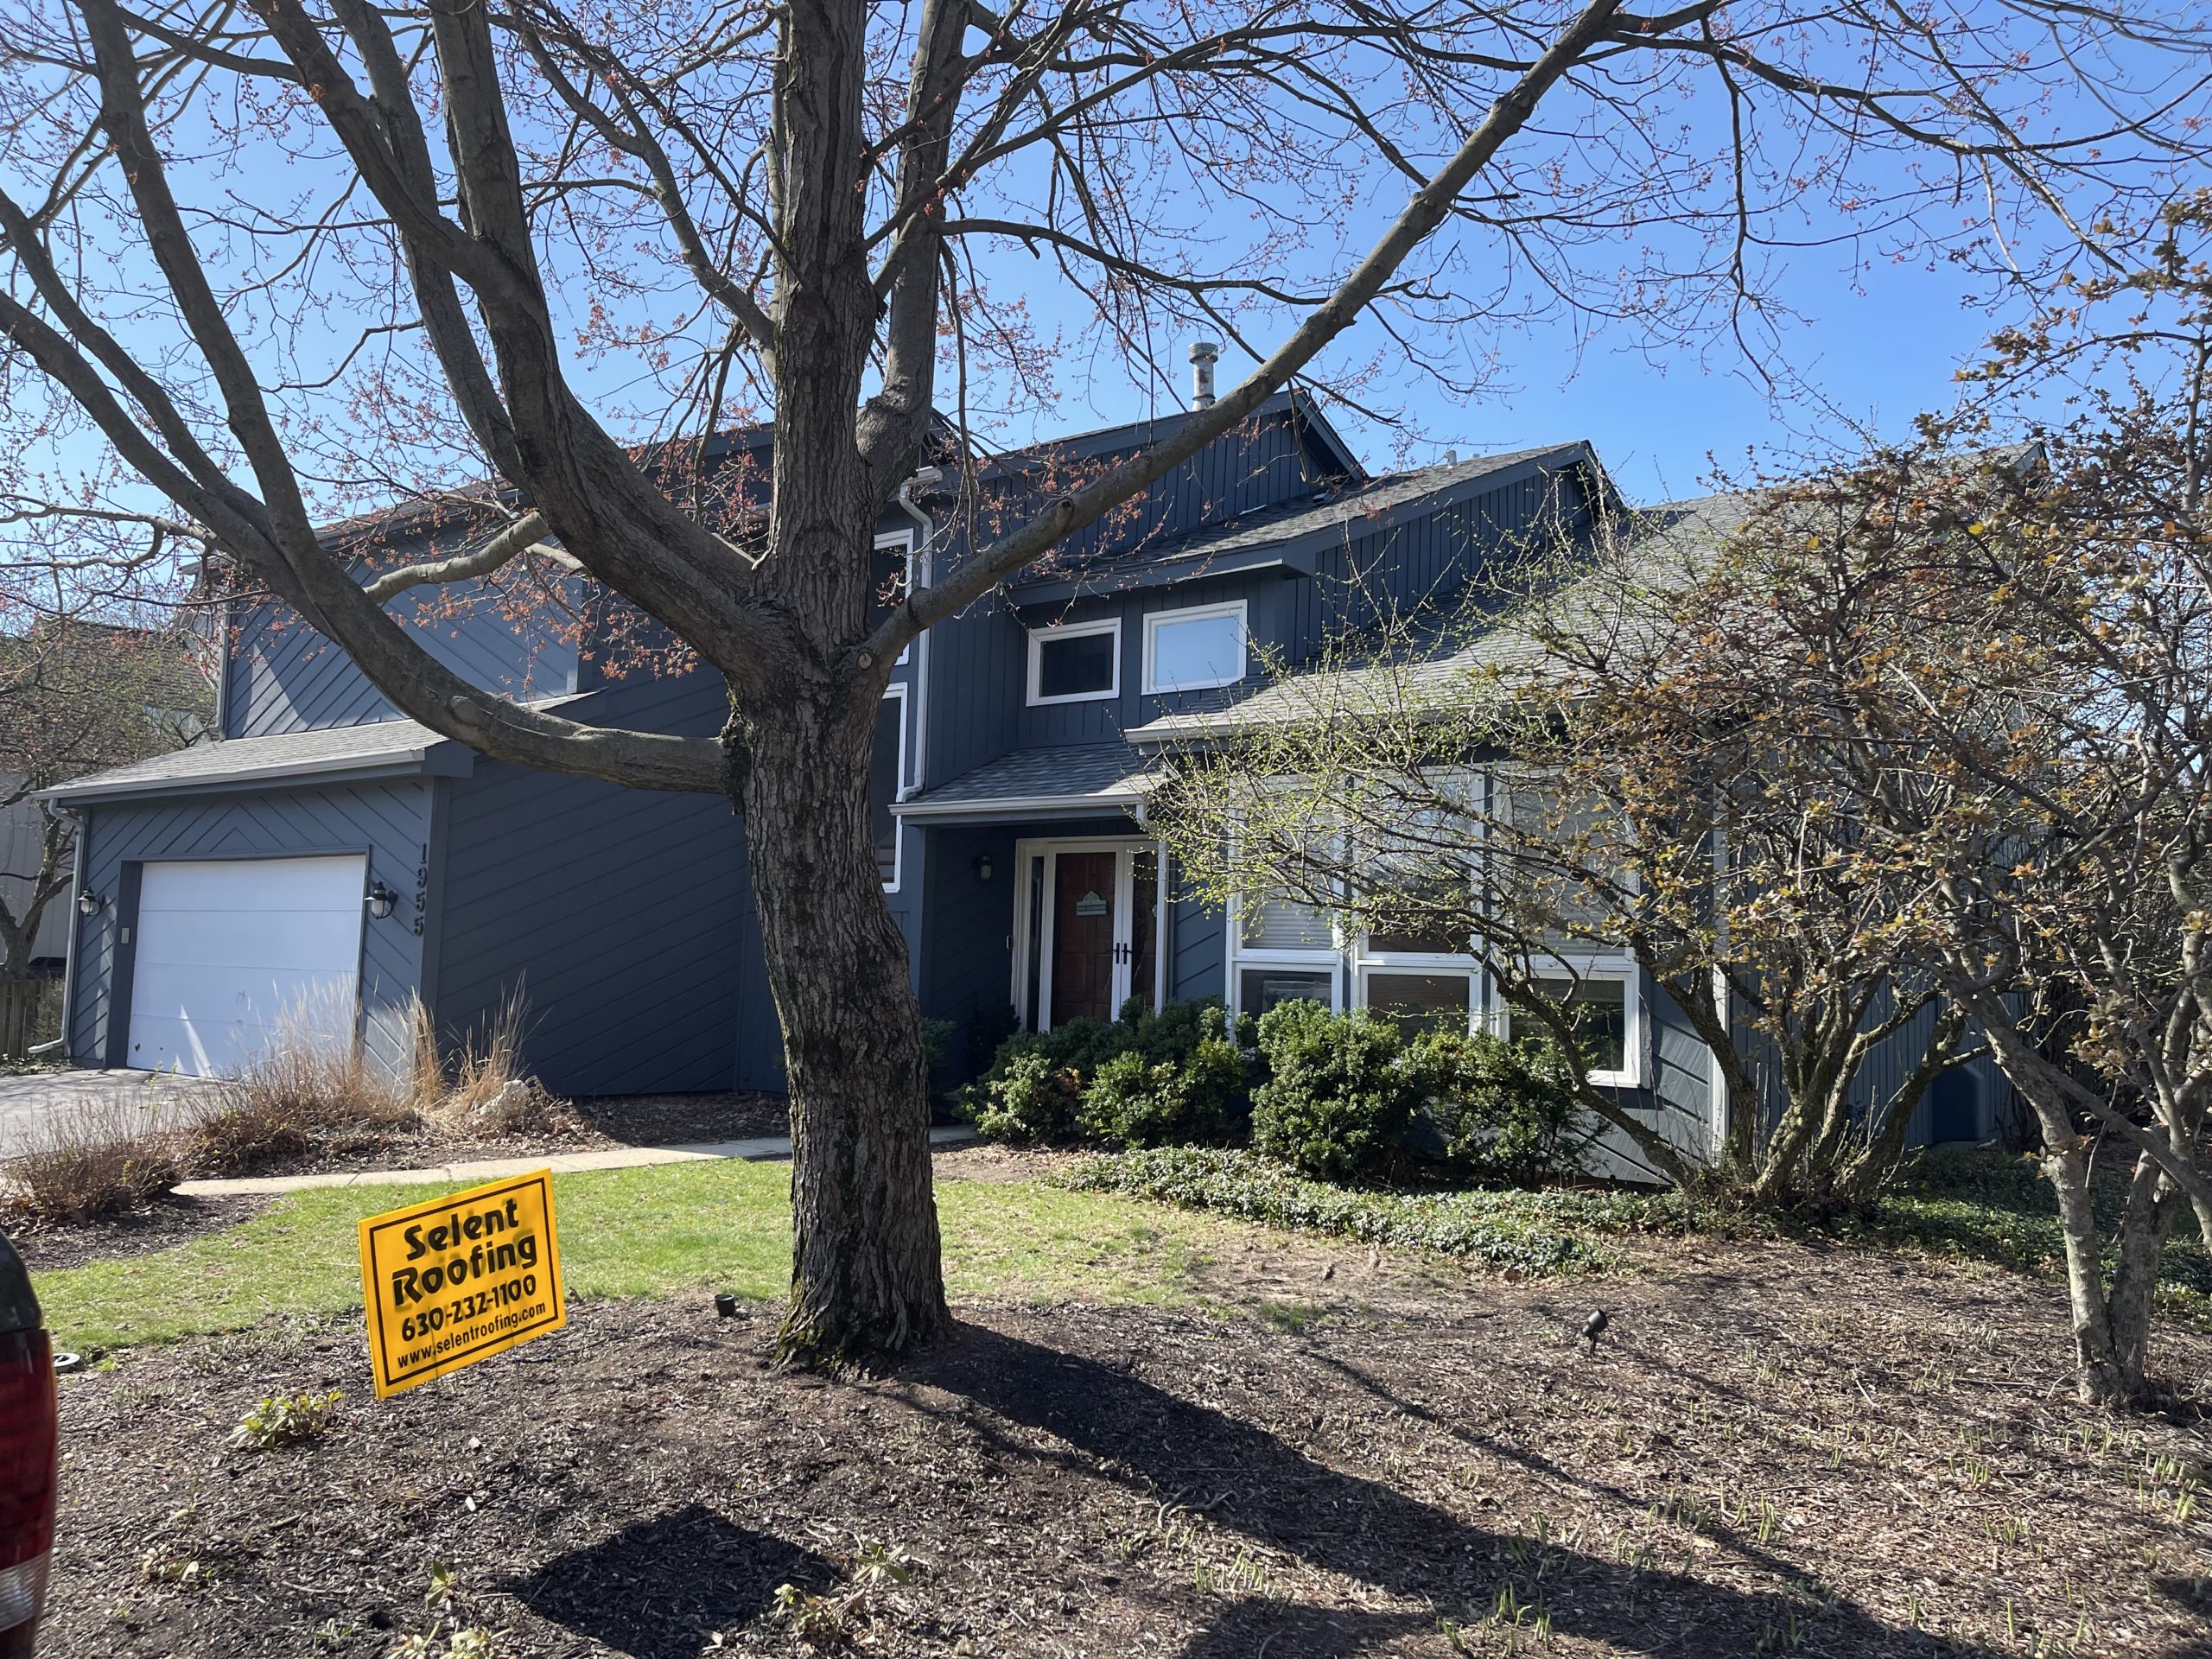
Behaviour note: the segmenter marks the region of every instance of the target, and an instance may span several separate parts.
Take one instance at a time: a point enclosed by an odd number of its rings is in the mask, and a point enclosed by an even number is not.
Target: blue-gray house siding
[[[780,1039],[753,906],[743,824],[723,798],[639,792],[478,758],[404,721],[340,652],[276,605],[239,611],[222,682],[221,754],[173,763],[192,774],[85,793],[86,885],[110,901],[78,925],[67,1029],[76,1058],[116,1064],[128,1027],[136,874],[148,861],[366,852],[371,876],[404,898],[394,917],[365,920],[361,991],[369,1052],[380,1065],[404,1062],[407,1013],[418,996],[448,1044],[485,1028],[518,991],[529,1009],[524,1060],[554,1090],[575,1095],[782,1087]],[[1000,1029],[1028,988],[1014,982],[1017,931],[1030,925],[1016,845],[1028,839],[1143,838],[1141,798],[1128,784],[1147,762],[1128,735],[1175,711],[1217,708],[1249,686],[1160,697],[1143,691],[1146,617],[1203,605],[1242,603],[1250,645],[1248,679],[1315,662],[1332,642],[1388,616],[1456,608],[1483,575],[1547,537],[1586,525],[1605,484],[1587,449],[1571,444],[1372,480],[1307,406],[1281,397],[1021,578],[924,635],[893,672],[897,754],[876,772],[896,843],[887,896],[925,1014],[957,1022],[952,1069],[963,1069],[970,1031]],[[575,720],[707,736],[727,720],[727,690],[713,672],[608,674],[610,610],[520,620],[490,585],[474,583],[397,598],[391,608],[443,664],[494,696],[560,700]],[[1027,512],[1071,478],[1109,464],[1173,429],[1175,418],[1069,441],[976,475],[982,498],[919,495],[879,525],[883,575],[911,542],[924,582],[958,566],[968,526]],[[1679,1142],[1706,1150],[1713,1137],[1711,1059],[1674,1006],[1647,981],[1637,1105]],[[1031,708],[1027,695],[1031,630],[1112,617],[1121,621],[1119,690],[1112,697]],[[1157,949],[1167,996],[1226,996],[1231,950],[1225,918],[1171,882]]]
[[[432,836],[434,779],[416,777],[339,785],[239,791],[194,798],[108,804],[86,813],[82,868],[84,887],[105,901],[95,915],[78,918],[70,969],[69,1052],[82,1064],[125,1066],[132,976],[132,944],[139,874],[146,862],[365,853],[369,877],[410,896],[428,861]],[[365,1050],[379,1065],[401,1066],[408,1051],[408,1011],[421,979],[424,952],[405,907],[389,918],[364,923],[361,988]]]

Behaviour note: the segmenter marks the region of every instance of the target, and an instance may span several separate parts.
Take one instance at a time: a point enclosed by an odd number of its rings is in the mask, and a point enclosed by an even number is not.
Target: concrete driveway
[[[176,1103],[212,1086],[207,1080],[135,1071],[84,1070],[45,1071],[0,1077],[0,1159],[15,1155],[31,1144],[40,1125],[60,1115],[95,1113],[107,1108],[135,1116],[164,1103]]]

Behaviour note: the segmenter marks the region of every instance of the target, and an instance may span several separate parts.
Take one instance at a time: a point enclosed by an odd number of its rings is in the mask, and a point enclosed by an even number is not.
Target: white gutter
[[[1055,811],[1071,813],[1094,807],[1109,810],[1140,810],[1145,799],[1142,791],[1127,790],[1079,796],[1055,796],[981,798],[952,802],[920,801],[893,804],[892,813],[902,817],[944,817],[979,813]]]

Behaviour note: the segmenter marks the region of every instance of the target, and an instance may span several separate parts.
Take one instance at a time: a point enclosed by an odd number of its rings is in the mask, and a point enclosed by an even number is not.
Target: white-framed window
[[[1586,1076],[1592,1084],[1627,1088],[1641,1087],[1644,1012],[1636,965],[1625,960],[1599,959],[1557,963],[1555,971],[1537,973],[1535,987],[1548,1000],[1564,1006],[1592,1066]],[[1501,1035],[1548,1033],[1548,1027],[1535,1017],[1501,1001],[1497,1025]]]
[[[906,775],[907,685],[899,682],[888,686],[880,704],[870,762],[869,799],[872,835],[880,873],[886,893],[895,893],[900,888],[903,839],[900,823],[891,807],[900,797]]]
[[[1247,671],[1247,624],[1245,602],[1240,601],[1151,613],[1145,618],[1142,690],[1149,696],[1230,685],[1244,678]]]
[[[1465,960],[1405,963],[1362,961],[1357,972],[1358,1005],[1392,1019],[1408,1030],[1447,1030],[1464,1034],[1474,1029],[1481,1012],[1483,976],[1478,966]]]
[[[874,543],[874,558],[872,573],[871,616],[877,620],[901,602],[912,589],[915,577],[915,536],[910,530],[878,535]],[[913,648],[910,643],[896,660],[899,664],[908,663]]]
[[[1063,624],[1029,631],[1027,703],[1039,706],[1110,699],[1118,696],[1122,645],[1121,620],[1117,617],[1086,622]]]
[[[1344,1007],[1343,954],[1332,918],[1325,912],[1287,899],[1250,899],[1232,897],[1228,920],[1228,977],[1232,1012],[1261,1015],[1280,1002],[1295,1000],[1314,1001],[1338,1013]]]

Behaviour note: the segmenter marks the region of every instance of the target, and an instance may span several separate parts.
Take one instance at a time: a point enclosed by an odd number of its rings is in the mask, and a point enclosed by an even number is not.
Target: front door
[[[1109,850],[1061,852],[1056,859],[1051,970],[1051,1020],[1055,1026],[1080,1016],[1106,1023],[1115,1016],[1118,852]]]

